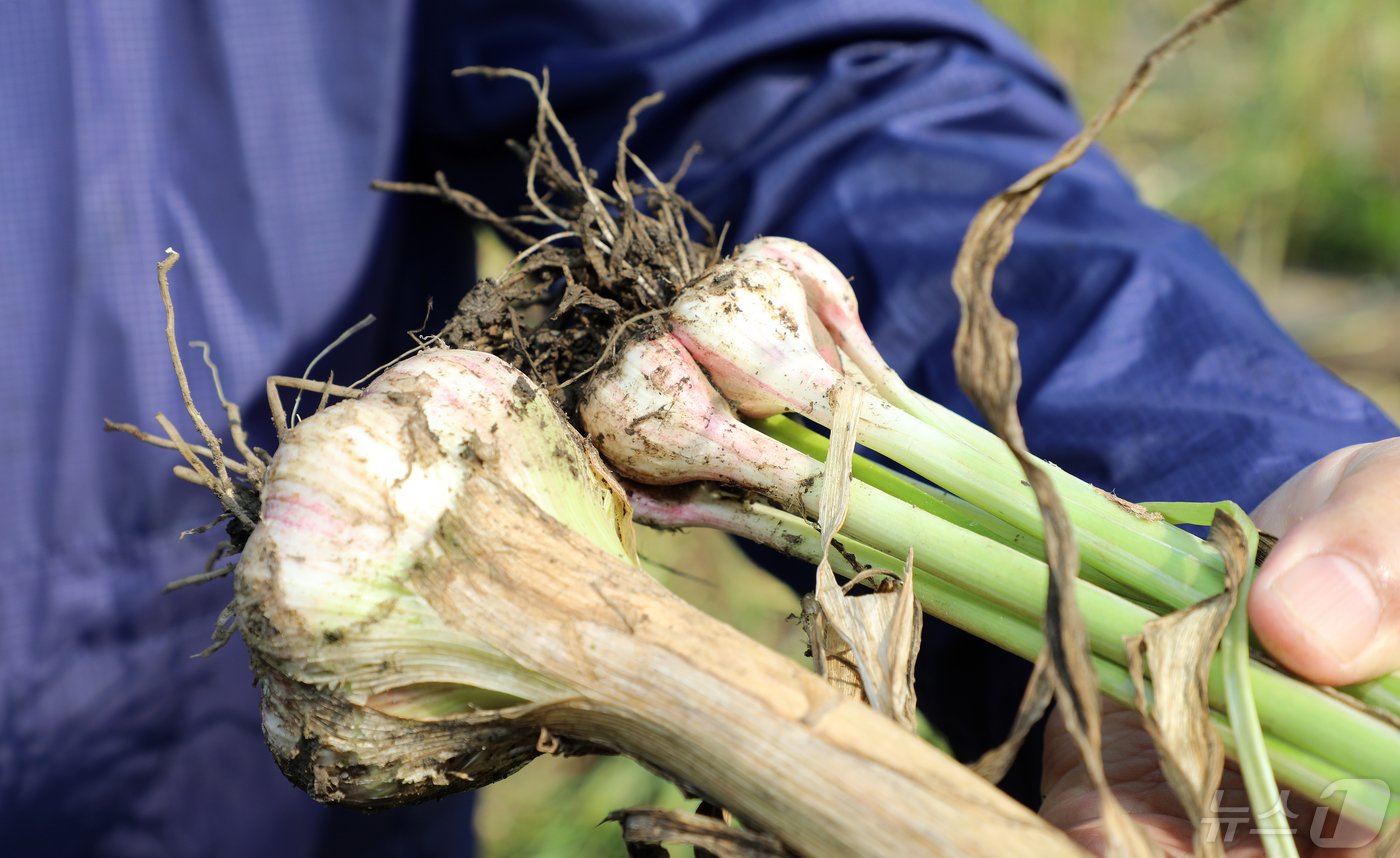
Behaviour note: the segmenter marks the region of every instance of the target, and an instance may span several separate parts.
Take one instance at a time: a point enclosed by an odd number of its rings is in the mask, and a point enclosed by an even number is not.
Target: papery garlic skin
[[[942,406],[914,391],[882,357],[860,319],[857,299],[848,279],[832,262],[810,245],[785,237],[765,236],[750,241],[736,250],[733,259],[736,263],[755,263],[776,264],[791,273],[804,289],[810,313],[817,321],[813,329],[825,332],[870,386],[891,405],[954,436],[981,455],[1000,453],[999,444],[974,444],[983,433],[966,433],[958,418]],[[842,365],[827,360],[838,369]]]
[[[745,417],[762,419],[791,410],[828,427],[834,418],[834,395],[843,376],[821,356],[809,320],[808,296],[792,269],[775,261],[752,258],[726,261],[714,267],[677,297],[669,313],[673,335],[700,366],[718,391]],[[985,496],[979,493],[983,472],[969,464],[985,458],[1004,471],[1018,467],[1004,445],[986,443],[987,434],[950,413],[940,418],[944,431],[931,431],[912,413],[873,395],[864,398],[858,430],[860,443],[902,462],[948,489],[977,502]],[[1033,494],[1019,483],[1009,489],[1034,506]],[[921,439],[912,461],[905,454],[913,438]]]
[[[517,370],[491,354],[465,350],[439,350],[395,365],[367,387],[367,396],[397,396],[419,384],[427,395],[417,403],[443,448],[485,460],[508,475],[510,483],[545,512],[622,560],[635,561],[631,529],[624,495],[596,455],[571,428],[544,392]]]
[[[547,701],[561,694],[558,684],[520,667],[471,635],[445,625],[407,582],[440,520],[464,492],[473,463],[488,463],[546,512],[618,558],[632,561],[630,516],[619,489],[541,391],[499,358],[476,352],[437,349],[402,362],[375,379],[360,398],[333,405],[289,430],[269,470],[262,497],[262,521],[248,542],[236,576],[240,626],[251,647],[283,674],[302,682],[335,685],[347,701],[369,704],[392,701],[404,712],[405,700],[431,709],[421,695],[392,694],[397,689],[428,684],[480,689],[479,700]]]
[[[820,321],[815,312],[809,306],[808,311],[808,324],[813,335],[815,348],[826,363],[839,373],[843,372],[844,365],[840,351],[836,342]]]
[[[776,263],[792,273],[804,288],[810,310],[818,321],[817,325],[851,361],[882,396],[903,408],[907,404],[919,414],[927,404],[905,384],[879,353],[860,319],[858,301],[849,281],[836,265],[810,245],[794,239],[776,236],[762,236],[738,247],[733,257],[735,261],[767,261]]]
[[[655,485],[670,485],[698,480],[709,480],[771,491],[779,502],[796,503],[800,494],[793,482],[812,471],[812,460],[742,423],[710,383],[701,368],[676,338],[662,334],[633,342],[623,349],[614,364],[594,379],[580,404],[580,418],[592,442],[623,476]]]
[[[673,335],[708,373],[713,383],[744,417],[764,418],[790,410],[805,413],[830,410],[829,398],[839,379],[837,371],[822,357],[812,330],[805,292],[793,273],[775,262],[755,260],[740,262],[720,262],[679,295],[668,312]]]
[[[809,306],[842,348],[847,348],[852,341],[868,340],[860,326],[857,300],[847,278],[832,262],[810,245],[795,239],[777,236],[761,236],[737,248],[732,258],[736,261],[774,261],[794,274],[804,288]]]

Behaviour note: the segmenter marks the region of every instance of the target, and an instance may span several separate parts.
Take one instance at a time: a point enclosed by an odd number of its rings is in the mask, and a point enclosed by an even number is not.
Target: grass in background
[[[1168,67],[1132,114],[1107,132],[1103,141],[1135,179],[1146,201],[1203,227],[1263,294],[1275,290],[1289,267],[1323,270],[1400,285],[1400,18],[1400,4],[1390,0],[1348,0],[1344,2],[1245,3],[1200,37],[1201,43]],[[1091,112],[1107,101],[1137,57],[1197,5],[1199,0],[984,0],[984,5],[1022,34],[1064,79],[1083,113]]]
[[[1400,2],[1391,0],[1347,0],[1343,2],[1246,2],[1201,36],[1200,44],[1166,67],[1131,115],[1109,129],[1102,141],[1135,180],[1145,200],[1203,228],[1255,288],[1272,314],[1319,362],[1371,397],[1395,420],[1400,421],[1400,247]],[[1106,104],[1135,60],[1199,0],[983,0],[985,6],[1021,33],[1063,78],[1083,113]]]

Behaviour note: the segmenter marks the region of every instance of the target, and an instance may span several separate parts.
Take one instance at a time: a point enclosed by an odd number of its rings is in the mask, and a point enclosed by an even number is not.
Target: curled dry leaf
[[[1197,855],[1213,856],[1222,854],[1221,839],[1203,836],[1200,822],[1214,815],[1212,805],[1223,772],[1224,748],[1209,719],[1208,682],[1211,658],[1219,644],[1235,602],[1237,582],[1232,582],[1226,591],[1213,598],[1147,623],[1142,634],[1127,641],[1129,668],[1138,695],[1136,703],[1145,727],[1157,749],[1165,776],[1194,826],[1194,842]],[[1153,700],[1148,704],[1144,670],[1152,676]]]
[[[1101,754],[1099,697],[1083,618],[1071,595],[1079,564],[1073,528],[1050,476],[1028,451],[1017,408],[1021,377],[1015,325],[1000,313],[992,298],[994,274],[1010,250],[1015,229],[1052,177],[1076,163],[1106,126],[1129,107],[1147,87],[1161,64],[1192,40],[1197,32],[1240,0],[1216,0],[1197,11],[1146,56],[1118,96],[1045,163],[1037,167],[981,208],[969,228],[952,273],[962,313],[953,353],[960,386],[1015,455],[1034,491],[1044,523],[1046,557],[1051,573],[1044,624],[1051,677],[1069,734],[1075,739],[1100,796],[1110,853],[1140,855],[1157,851],[1112,794],[1104,773]]]
[[[914,667],[919,648],[923,615],[914,598],[912,552],[899,585],[851,596],[849,584],[838,587],[828,564],[823,569],[823,582],[810,628],[813,657],[822,676],[847,696],[864,702],[913,733],[917,728],[917,701],[914,685]]]
[[[1041,655],[1036,661],[1019,705],[1012,728],[1006,740],[982,755],[971,767],[976,773],[993,783],[999,783],[1009,770],[1020,748],[1033,727],[1044,715],[1054,694],[1054,687],[1049,675],[1045,654],[1043,650]]]
[[[897,590],[884,590],[852,596],[837,583],[829,558],[832,540],[844,520],[849,500],[852,460],[862,394],[859,384],[844,382],[838,387],[836,413],[823,479],[820,517],[822,550],[818,566],[815,597],[816,612],[809,629],[813,657],[822,676],[852,697],[861,699],[911,732],[916,730],[916,698],[913,673],[920,642],[922,615],[914,600],[912,547],[907,555],[902,582]]]

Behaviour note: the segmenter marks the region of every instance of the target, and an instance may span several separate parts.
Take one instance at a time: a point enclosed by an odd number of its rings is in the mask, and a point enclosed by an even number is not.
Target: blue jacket
[[[268,426],[261,379],[301,367],[331,338],[370,311],[382,320],[321,365],[354,379],[397,352],[435,294],[440,317],[471,280],[472,255],[463,223],[438,203],[384,198],[365,189],[371,178],[426,178],[434,168],[500,206],[514,206],[522,179],[500,141],[527,135],[534,105],[519,83],[450,79],[448,70],[472,62],[552,70],[555,102],[590,162],[606,167],[627,105],[658,88],[668,99],[643,117],[636,148],[664,174],[693,140],[706,147],[682,189],[737,238],[780,233],[812,242],[853,277],[873,336],[898,371],[928,393],[967,413],[948,360],[957,310],[947,279],[965,224],[981,202],[1047,156],[1078,124],[1062,88],[1021,43],[966,0],[522,0],[508,4],[139,0],[123,4],[27,3],[0,6],[0,853],[102,855],[467,855],[470,800],[367,816],[318,806],[286,784],[261,743],[255,694],[239,643],[211,659],[193,659],[230,594],[227,582],[161,595],[164,582],[198,570],[211,541],[174,536],[213,514],[208,495],[169,476],[173,456],[100,431],[103,416],[149,424],[152,413],[182,414],[165,351],[154,267],[168,245],[185,254],[173,276],[180,340],[209,340],[227,391],[253,426]],[[1107,157],[1097,152],[1048,187],[998,276],[998,299],[1022,328],[1023,410],[1030,445],[1044,456],[1130,499],[1259,499],[1303,465],[1333,449],[1395,432],[1371,404],[1304,357],[1199,232],[1145,207]],[[944,630],[925,648],[924,700],[966,755],[996,740],[1020,686],[1010,674],[987,679],[987,652]],[[980,692],[955,712],[940,703],[959,682]],[[204,371],[192,371],[200,403],[213,402]]]

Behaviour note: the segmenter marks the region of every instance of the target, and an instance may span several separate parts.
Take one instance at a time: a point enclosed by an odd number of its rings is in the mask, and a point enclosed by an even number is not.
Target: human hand
[[[1345,684],[1373,678],[1400,667],[1400,438],[1338,450],[1300,472],[1273,493],[1252,515],[1261,529],[1282,537],[1261,568],[1248,602],[1251,623],[1260,640],[1282,664],[1306,678],[1323,684]],[[1115,794],[1169,855],[1191,855],[1191,825],[1161,773],[1155,749],[1134,711],[1106,703],[1103,724],[1104,763]],[[1061,722],[1053,716],[1046,730],[1042,815],[1092,851],[1103,852],[1097,795]],[[1338,856],[1367,854],[1366,849],[1324,848],[1307,838],[1317,809],[1298,803],[1289,810],[1299,812],[1301,854]],[[1259,841],[1241,824],[1232,833],[1222,825],[1230,858],[1264,855]],[[1228,766],[1222,785],[1221,808],[1248,805],[1239,773]],[[1334,830],[1328,825],[1331,846],[1360,846],[1370,840],[1369,832]]]
[[[1261,568],[1249,599],[1250,622],[1263,645],[1285,666],[1308,679],[1331,686],[1359,682],[1400,669],[1400,438],[1338,450],[1297,474],[1266,499],[1251,516],[1262,530],[1282,537]]]

